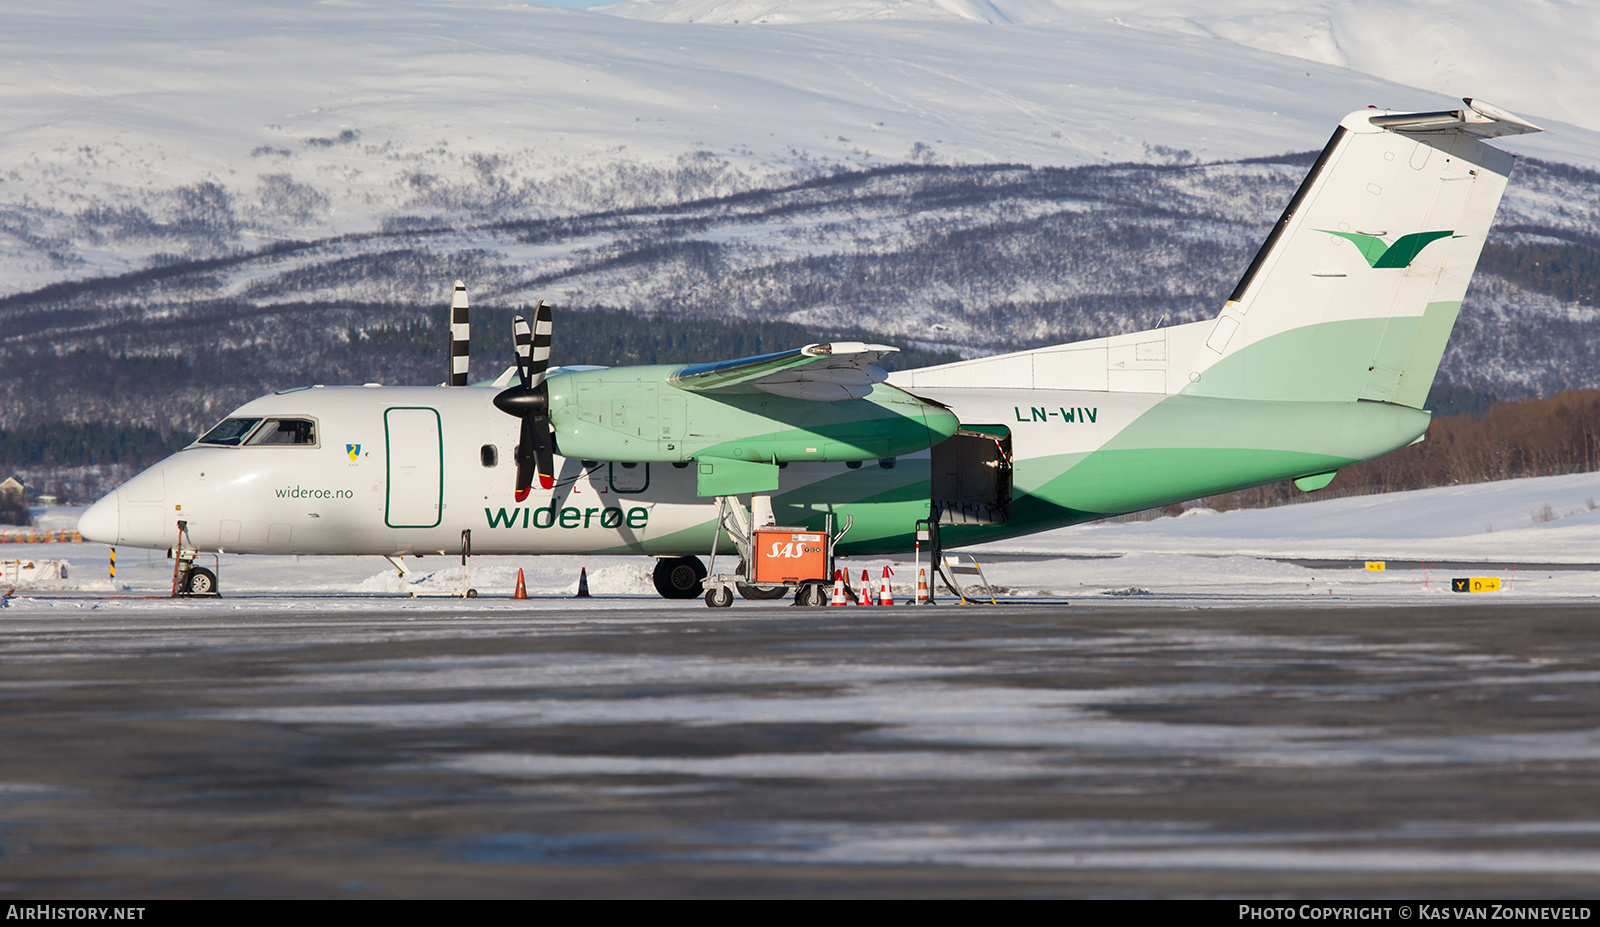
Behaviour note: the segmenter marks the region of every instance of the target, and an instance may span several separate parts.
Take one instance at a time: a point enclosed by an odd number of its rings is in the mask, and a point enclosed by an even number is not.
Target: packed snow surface
[[[1092,598],[1101,602],[1186,603],[1195,601],[1334,602],[1356,598],[1378,602],[1420,601],[1449,591],[1452,576],[1498,576],[1507,587],[1498,595],[1542,599],[1600,596],[1600,472],[1488,483],[1221,513],[1200,510],[1140,523],[1085,525],[969,549],[1003,598]],[[673,607],[653,592],[650,558],[613,556],[476,557],[466,578],[458,556],[408,558],[405,577],[376,557],[223,556],[218,560],[224,596],[335,596],[347,603],[407,595],[459,596],[466,580],[486,599],[505,599],[522,570],[529,595],[577,607],[634,602],[645,607]],[[11,601],[22,608],[74,601],[47,597],[67,593],[162,595],[171,589],[172,564],[158,552],[119,550],[115,585],[107,579],[108,549],[101,544],[0,544],[0,559],[67,559],[70,577],[19,591]],[[844,562],[854,582],[866,570],[875,594],[888,566],[896,600],[905,603],[914,596],[916,576],[911,553]],[[80,508],[37,509],[38,528],[59,531],[75,524]],[[1364,570],[1366,561],[1408,561],[1381,572]],[[580,570],[585,571],[592,599],[576,600]],[[1557,563],[1581,568],[1538,570]],[[1288,561],[1347,561],[1306,565]]]
[[[1066,554],[1175,553],[1260,556],[1305,559],[1388,559],[1462,561],[1480,560],[1558,563],[1600,563],[1600,472],[1341,498],[1273,508],[1218,513],[1195,508],[1178,517],[1139,523],[1085,525],[989,546],[994,550]]]

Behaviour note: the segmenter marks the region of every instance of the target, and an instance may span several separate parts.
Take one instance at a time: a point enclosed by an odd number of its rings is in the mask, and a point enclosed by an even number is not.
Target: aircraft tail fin
[[[1368,109],[1345,117],[1220,313],[1194,360],[1182,393],[1243,398],[1390,402],[1415,408],[1423,407],[1513,164],[1513,156],[1484,142],[1488,138],[1539,131],[1535,125],[1487,105],[1467,99],[1465,109],[1447,112],[1394,114]]]

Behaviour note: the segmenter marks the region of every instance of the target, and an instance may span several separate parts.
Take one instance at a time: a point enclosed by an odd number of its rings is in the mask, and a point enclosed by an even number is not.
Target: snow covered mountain
[[[635,0],[595,9],[609,14],[658,22],[793,25],[833,22],[943,22],[1003,26],[1092,28],[1103,23],[1157,35],[1215,39],[1251,51],[1298,58],[1446,95],[1473,93],[1497,100],[1504,106],[1594,130],[1600,128],[1600,81],[1593,49],[1600,40],[1600,20],[1592,4],[1578,0],[1494,2],[1490,0],[1229,0],[1223,3],[1206,0]]]
[[[202,0],[65,1],[7,10],[0,41],[0,294],[59,280],[141,267],[163,248],[101,242],[61,220],[140,208],[158,223],[203,201],[238,212],[239,239],[220,246],[368,231],[392,216],[439,215],[468,203],[476,218],[526,218],[642,199],[617,188],[639,170],[670,169],[684,156],[707,151],[728,165],[687,190],[668,183],[654,201],[748,188],[834,166],[865,167],[909,161],[1065,165],[1154,160],[1180,150],[1204,161],[1318,148],[1340,115],[1365,103],[1400,108],[1449,106],[1462,93],[1485,98],[1557,130],[1520,144],[1519,151],[1571,163],[1600,164],[1600,63],[1591,55],[1600,21],[1569,1],[1497,5],[1486,1],[1292,4],[1241,0],[1213,9],[1192,0],[790,0],[641,0],[583,11],[488,0],[215,4]]]
[[[489,0],[244,4],[142,0],[112,5],[83,0],[8,9],[0,36],[0,198],[7,215],[4,292],[79,274],[84,268],[51,265],[48,248],[28,262],[18,250],[30,216],[159,202],[196,183],[213,182],[250,210],[266,236],[362,231],[390,214],[418,212],[440,186],[481,188],[527,214],[565,209],[560,191],[535,191],[530,184],[573,178],[602,189],[618,165],[661,165],[702,149],[727,159],[740,177],[722,178],[729,187],[820,162],[858,167],[912,160],[1053,165],[1150,160],[1152,151],[1185,150],[1204,161],[1318,147],[1339,115],[1367,103],[1398,108],[1449,106],[1459,94],[1482,97],[1558,130],[1518,150],[1575,163],[1600,163],[1600,65],[1592,54],[1600,21],[1574,2],[1321,3],[1067,0],[642,0],[583,11]]]

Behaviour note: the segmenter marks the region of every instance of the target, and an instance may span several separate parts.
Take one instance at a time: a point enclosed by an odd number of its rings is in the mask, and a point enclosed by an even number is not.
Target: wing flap
[[[690,391],[740,393],[766,392],[786,397],[820,401],[834,401],[864,397],[888,375],[876,362],[900,349],[889,346],[856,342],[834,342],[808,345],[797,349],[720,362],[685,366],[668,377],[671,386]]]

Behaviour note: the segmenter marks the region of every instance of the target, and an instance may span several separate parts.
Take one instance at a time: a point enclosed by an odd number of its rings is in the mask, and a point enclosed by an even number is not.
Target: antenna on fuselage
[[[470,344],[469,310],[466,289],[462,281],[457,280],[454,285],[451,307],[450,340],[450,370],[449,387],[467,386]]]

